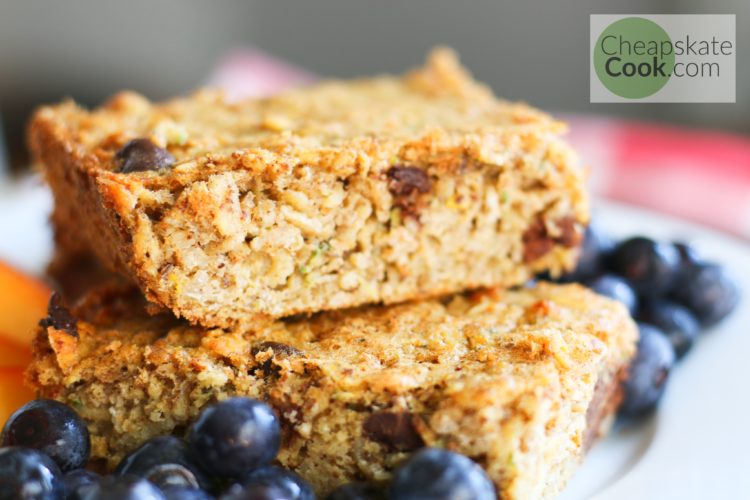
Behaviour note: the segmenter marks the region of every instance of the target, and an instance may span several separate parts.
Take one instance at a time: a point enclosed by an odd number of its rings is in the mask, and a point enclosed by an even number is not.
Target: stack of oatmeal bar
[[[93,112],[68,102],[38,110],[30,126],[30,146],[55,196],[53,219],[58,254],[56,268],[76,272],[68,263],[85,256],[120,277],[89,285],[69,310],[56,301],[38,330],[29,377],[40,395],[73,404],[90,427],[93,457],[110,467],[149,437],[184,432],[205,405],[235,395],[267,400],[282,421],[283,441],[279,462],[307,479],[321,495],[352,479],[383,481],[414,451],[426,446],[447,448],[472,458],[486,470],[502,498],[547,498],[561,491],[593,441],[607,429],[619,397],[619,383],[635,350],[636,328],[623,306],[576,285],[525,284],[540,272],[556,276],[574,266],[589,212],[584,175],[564,138],[565,125],[526,105],[504,102],[470,76],[449,50],[436,50],[424,66],[402,76],[326,82],[263,99],[233,102],[210,90],[157,105],[134,93],[121,93]]]

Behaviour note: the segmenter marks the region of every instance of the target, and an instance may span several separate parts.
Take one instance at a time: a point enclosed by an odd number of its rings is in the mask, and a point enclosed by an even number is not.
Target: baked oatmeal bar
[[[206,91],[158,105],[134,93],[120,93],[99,109],[88,111],[68,102],[38,110],[30,126],[30,146],[54,193],[57,242],[72,252],[89,247],[108,266],[133,279],[148,299],[197,324],[227,327],[243,322],[380,302],[392,303],[479,287],[517,285],[542,269],[557,274],[573,264],[582,229],[589,216],[583,176],[569,147],[560,137],[566,126],[531,107],[497,100],[488,88],[474,81],[449,50],[433,52],[425,66],[400,77],[387,76],[353,81],[332,81],[265,99],[229,102],[219,93]]]
[[[56,305],[38,331],[28,378],[42,397],[51,397],[72,405],[87,422],[92,436],[92,455],[111,467],[146,439],[165,433],[183,434],[205,405],[237,394],[267,401],[281,418],[283,439],[279,463],[300,473],[321,495],[352,479],[387,480],[392,470],[414,450],[423,446],[446,447],[472,458],[486,469],[504,500],[554,497],[566,483],[594,439],[606,430],[620,396],[619,383],[634,352],[637,330],[624,306],[577,285],[539,284],[536,288],[505,291],[496,289],[448,298],[390,306],[373,306],[269,323],[257,331],[202,329],[166,314],[149,317],[140,294],[106,289],[91,293],[70,313]]]

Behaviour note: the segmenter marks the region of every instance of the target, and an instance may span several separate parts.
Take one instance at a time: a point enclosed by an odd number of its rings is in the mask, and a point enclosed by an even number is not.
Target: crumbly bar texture
[[[449,50],[437,50],[423,67],[399,77],[386,76],[352,81],[331,81],[269,98],[233,102],[210,90],[158,105],[134,93],[120,93],[99,109],[88,111],[68,102],[38,110],[30,125],[29,144],[54,193],[57,242],[70,252],[92,249],[104,264],[134,280],[148,299],[197,324],[224,327],[269,318],[375,303],[395,303],[487,286],[514,286],[545,269],[555,275],[574,264],[582,228],[590,217],[583,174],[571,149],[561,138],[565,125],[530,107],[497,100],[489,89],[474,81]],[[149,148],[124,147],[136,138],[151,141]]]
[[[256,331],[205,330],[168,315],[148,316],[141,296],[108,289],[88,294],[71,313],[80,320],[72,322],[58,305],[41,324],[34,345],[35,357],[27,376],[40,395],[71,404],[90,426],[93,456],[111,467],[144,440],[165,433],[183,434],[205,405],[239,394],[271,403],[282,422],[283,442],[278,461],[302,475],[323,495],[342,482],[358,479],[382,481],[414,450],[423,446],[446,447],[471,457],[486,469],[503,499],[534,499],[554,497],[564,486],[592,442],[607,429],[619,396],[619,382],[633,353],[638,331],[623,306],[577,285],[540,284],[527,290],[487,290],[445,299],[324,313],[308,318],[273,322]]]

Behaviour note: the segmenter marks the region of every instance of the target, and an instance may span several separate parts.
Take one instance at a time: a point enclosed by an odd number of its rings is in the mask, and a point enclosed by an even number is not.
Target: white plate
[[[673,372],[666,395],[656,416],[634,428],[616,428],[613,433],[595,447],[562,496],[562,500],[596,499],[617,500],[649,499],[668,500],[706,499],[715,500],[750,498],[750,344],[750,301],[744,300],[732,316],[716,328],[704,334],[689,356]],[[685,222],[636,208],[602,201],[595,215],[614,236],[644,234],[660,238],[688,240],[695,243],[705,256],[728,266],[741,284],[746,297],[750,286],[750,245],[737,239]],[[22,183],[0,188],[0,257],[32,273],[41,273],[51,253],[51,237],[46,221],[51,204],[49,195],[36,179],[30,179]]]

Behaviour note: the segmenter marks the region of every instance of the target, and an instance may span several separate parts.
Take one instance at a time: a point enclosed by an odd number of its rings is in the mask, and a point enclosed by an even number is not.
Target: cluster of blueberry
[[[630,368],[629,378],[624,387],[624,399],[619,413],[627,417],[636,417],[650,413],[657,405],[665,389],[671,368],[688,353],[702,330],[716,325],[734,309],[739,300],[739,288],[725,268],[718,264],[704,261],[689,244],[659,241],[639,236],[616,242],[610,238],[594,223],[587,228],[580,261],[574,272],[562,278],[563,282],[581,282],[601,294],[622,302],[638,322],[640,333],[637,355]]]
[[[161,500],[207,500],[217,495],[223,500],[313,500],[315,496],[311,486],[293,472],[271,464],[280,448],[280,429],[278,420],[269,405],[249,398],[232,398],[206,408],[192,427],[186,440],[171,435],[152,438],[124,459],[111,476],[101,476],[83,467],[89,459],[90,445],[88,432],[82,419],[68,406],[52,400],[33,400],[13,414],[4,427],[0,452],[0,499]],[[492,500],[496,498],[493,484],[482,469],[468,458],[443,449],[427,448],[415,454],[395,472],[392,483],[387,489],[365,483],[352,483],[341,486],[328,496],[330,500],[372,500],[390,498],[396,500],[427,498],[435,499],[466,498]]]

